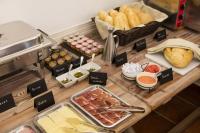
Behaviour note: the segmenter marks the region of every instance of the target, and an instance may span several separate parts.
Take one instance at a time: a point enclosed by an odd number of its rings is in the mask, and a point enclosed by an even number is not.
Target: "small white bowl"
[[[158,79],[156,75],[157,74],[147,72],[143,72],[139,74],[138,74],[136,78],[136,82],[140,85],[144,87],[151,88],[155,87],[158,81]],[[142,76],[147,76],[151,77],[155,79],[155,82],[151,84],[147,84],[140,81],[139,82],[139,78]]]
[[[81,65],[81,69],[85,70],[89,72],[91,71],[88,71],[92,68],[96,69],[95,70],[91,72],[96,72],[100,70],[101,68],[102,67],[97,64],[93,62],[90,62],[86,64],[82,66]]]
[[[90,73],[86,70],[80,68],[76,68],[78,69],[75,69],[69,72],[70,75],[74,77],[77,81],[81,81],[87,78],[89,74]],[[74,76],[77,72],[79,72],[83,73],[83,76],[82,76],[78,78]]]
[[[147,66],[152,65],[156,65],[159,69],[159,71],[155,73],[157,73],[161,72],[161,66],[158,64],[152,62],[148,62],[150,63],[148,64],[143,68],[144,70]],[[147,72],[145,70],[143,71]],[[152,73],[151,71],[150,73]]]
[[[123,71],[122,69],[122,74],[129,78],[136,78],[137,75],[143,71],[139,71],[131,74]]]
[[[56,78],[56,79],[60,84],[66,88],[67,88],[75,84],[77,81],[75,78],[68,73],[66,73],[61,75],[57,77]],[[63,80],[66,79],[66,78],[72,81],[69,82],[67,83],[62,83]]]

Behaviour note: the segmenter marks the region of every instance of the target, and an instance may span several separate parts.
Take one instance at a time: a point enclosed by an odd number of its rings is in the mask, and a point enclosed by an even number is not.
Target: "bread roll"
[[[125,13],[128,19],[128,21],[130,28],[133,28],[141,24],[140,20],[137,14],[138,13],[136,13],[131,9],[133,8],[127,8],[125,11]]]
[[[133,9],[131,10],[133,10],[138,16],[140,12],[142,12],[140,8],[136,6],[131,8]]]
[[[115,17],[116,17],[118,13],[119,12],[113,9],[112,8],[109,12],[109,14],[113,19],[113,21]]]
[[[99,10],[98,16],[100,20],[104,21],[107,16],[108,16],[107,12],[106,12],[102,10],[100,12]]]
[[[184,68],[188,66],[192,60],[193,58],[193,51],[187,49],[179,48],[165,48],[164,51],[164,56],[169,63],[175,67],[180,68]]]
[[[130,8],[127,6],[129,5],[122,5],[119,10],[120,12],[125,13],[126,9]]]
[[[146,24],[154,20],[153,18],[149,13],[145,12],[140,12],[139,15],[140,19],[142,23],[142,24]]]
[[[106,16],[105,21],[106,22],[113,26],[113,18],[110,16]]]
[[[128,20],[125,14],[121,12],[120,11],[114,19],[114,26],[116,29],[125,30],[129,30],[130,28],[128,22]]]

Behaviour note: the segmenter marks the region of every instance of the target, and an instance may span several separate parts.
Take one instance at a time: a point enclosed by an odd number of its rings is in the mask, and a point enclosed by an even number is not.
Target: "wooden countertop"
[[[200,67],[196,68],[186,75],[185,76],[181,76],[175,73],[174,74],[174,80],[160,86],[154,90],[150,92],[146,92],[137,88],[134,82],[124,80],[121,76],[121,68],[113,65],[107,65],[102,61],[99,55],[95,60],[96,63],[102,66],[102,71],[108,73],[108,82],[106,86],[107,88],[121,98],[126,101],[131,105],[140,106],[145,108],[146,112],[142,114],[134,114],[128,119],[123,122],[113,129],[117,132],[121,132],[123,131],[143,118],[156,108],[170,100],[176,94],[200,78]],[[56,103],[61,103],[59,102],[67,101],[70,96],[89,86],[88,81],[89,80],[85,80],[67,89],[60,86],[56,80],[51,75],[48,70],[45,70],[45,78],[48,88],[53,92],[55,99]],[[31,120],[34,116],[39,113],[32,107],[20,113],[15,114],[7,119],[0,122],[0,132],[2,133],[7,132],[12,129],[23,123]],[[200,43],[200,35],[188,30],[184,29],[175,32],[167,31],[168,38],[179,37],[186,39],[195,43]],[[137,62],[141,61],[145,61],[145,56],[143,55],[147,52],[145,50],[140,52],[136,54],[135,52],[131,51],[132,47],[132,43],[123,47],[118,47],[118,52],[121,53],[126,51],[128,53],[128,57],[129,61]],[[154,35],[150,35],[146,37],[148,47],[161,43],[162,42],[157,42],[152,39]],[[29,81],[27,83],[32,81],[33,79],[29,77]],[[21,85],[22,88],[25,89],[25,85]]]

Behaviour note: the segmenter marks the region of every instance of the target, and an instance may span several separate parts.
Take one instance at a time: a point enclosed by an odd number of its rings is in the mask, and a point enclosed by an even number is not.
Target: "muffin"
[[[79,44],[75,41],[74,41],[71,43],[71,47],[73,48],[77,47],[75,46]]]
[[[66,51],[62,50],[63,51],[59,51],[61,52],[59,53],[61,57],[63,57],[68,53]]]
[[[92,44],[94,41],[95,40],[89,39],[88,38],[87,43],[88,43]]]
[[[67,61],[71,61],[72,57],[69,55],[65,55],[64,59]]]
[[[60,65],[64,64],[65,60],[63,58],[59,58],[58,60],[57,58],[57,63]]]
[[[59,56],[59,53],[53,53],[51,56],[53,60],[57,60]]]
[[[53,68],[57,65],[56,61],[50,61],[49,63],[49,67],[52,68]]]
[[[50,56],[45,59],[45,63],[49,63],[51,61],[51,57]]]

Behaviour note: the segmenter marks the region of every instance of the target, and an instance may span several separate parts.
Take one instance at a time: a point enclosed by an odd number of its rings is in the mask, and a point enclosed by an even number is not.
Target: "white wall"
[[[113,7],[116,7],[124,3],[126,3],[134,1],[135,0],[0,0],[0,24],[11,21],[16,20],[22,20],[32,25],[45,31],[49,34],[53,34],[61,31],[70,27],[83,23],[87,21],[93,16],[95,16],[97,12],[101,9],[109,9]]]

